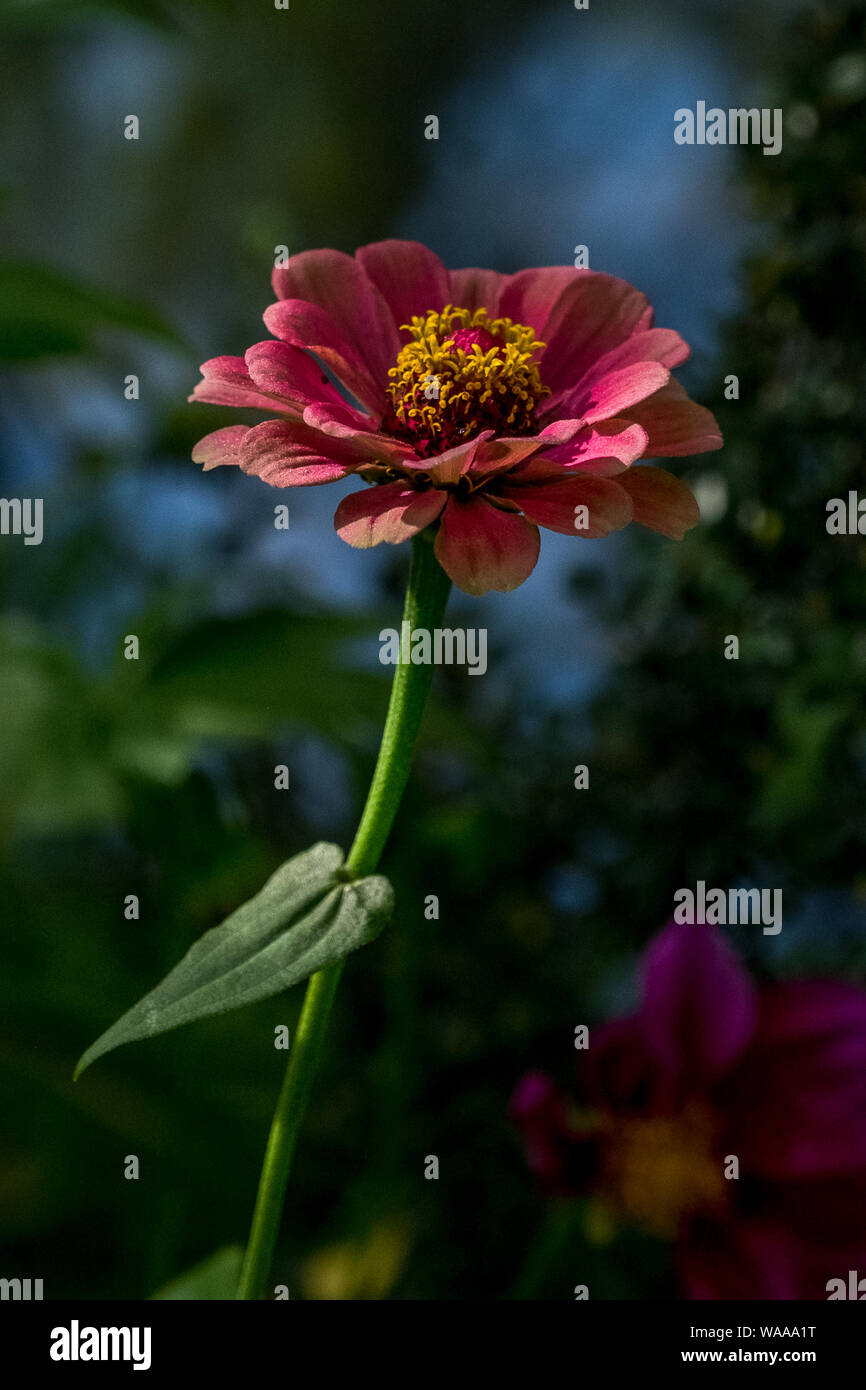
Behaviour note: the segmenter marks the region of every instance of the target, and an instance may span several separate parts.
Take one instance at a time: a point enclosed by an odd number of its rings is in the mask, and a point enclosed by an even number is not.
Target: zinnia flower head
[[[850,1269],[866,1270],[866,991],[843,982],[810,980],[755,986],[715,926],[670,924],[650,944],[644,960],[644,999],[637,1014],[594,1029],[574,1091],[563,1093],[550,1077],[538,1072],[523,1077],[511,1101],[511,1114],[523,1135],[530,1167],[552,1195],[586,1194],[607,1219],[641,1228],[673,1244],[680,1281],[688,1298],[699,1299],[826,1299],[829,1280],[846,1278]]]
[[[420,243],[392,240],[361,247],[354,258],[331,249],[301,253],[272,274],[277,300],[263,314],[272,339],[253,345],[243,357],[219,357],[206,362],[192,400],[264,410],[272,417],[253,427],[230,426],[203,437],[192,454],[207,469],[231,463],[277,487],[324,484],[354,474],[368,486],[340,501],[334,523],[343,540],[360,548],[405,541],[427,527],[436,527],[436,558],[456,584],[470,594],[513,589],[527,578],[539,557],[539,526],[571,535],[600,538],[634,521],[676,539],[700,519],[694,497],[673,474],[652,466],[632,467],[640,458],[689,455],[721,447],[721,437],[711,412],[693,402],[670,373],[690,352],[678,333],[653,327],[653,311],[645,296],[621,279],[599,272],[562,267],[528,269],[511,276],[481,269],[450,271]]]

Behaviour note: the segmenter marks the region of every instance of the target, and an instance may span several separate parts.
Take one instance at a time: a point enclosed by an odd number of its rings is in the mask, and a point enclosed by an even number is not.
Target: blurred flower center
[[[541,382],[535,354],[545,346],[535,338],[533,329],[506,318],[491,320],[484,308],[473,311],[448,305],[443,311],[413,317],[411,324],[403,325],[412,335],[389,372],[389,393],[396,417],[422,457],[441,452],[490,428],[503,435],[525,435],[533,432],[536,405],[551,392]]]
[[[600,1196],[625,1219],[664,1239],[675,1238],[689,1218],[699,1211],[716,1211],[724,1204],[727,1192],[722,1162],[716,1150],[717,1126],[709,1109],[694,1103],[675,1116],[617,1120],[606,1143]]]

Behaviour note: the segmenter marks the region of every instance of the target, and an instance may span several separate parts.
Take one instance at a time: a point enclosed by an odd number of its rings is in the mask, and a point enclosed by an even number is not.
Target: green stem
[[[262,1297],[273,1257],[294,1152],[326,1033],[329,1015],[345,962],[339,961],[313,975],[308,983],[292,1051],[271,1126],[258,1189],[250,1235],[235,1298],[245,1301]],[[374,873],[391,829],[407,782],[420,726],[432,679],[433,666],[402,663],[396,666],[380,750],[361,820],[344,868],[350,877],[361,877]],[[412,560],[403,616],[410,633],[416,628],[434,629],[441,623],[451,585],[434,556],[431,536],[424,532],[413,540]]]

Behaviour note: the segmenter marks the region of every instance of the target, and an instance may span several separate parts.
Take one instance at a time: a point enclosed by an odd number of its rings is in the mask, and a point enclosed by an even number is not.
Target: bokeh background
[[[577,1267],[597,1298],[676,1298],[668,1247],[636,1233],[594,1242],[574,1206],[551,1208],[530,1180],[506,1105],[527,1067],[568,1074],[574,1027],[630,1008],[639,950],[670,915],[675,888],[696,883],[783,888],[786,926],[778,938],[735,927],[730,936],[761,979],[820,974],[865,981],[866,541],[826,536],[825,501],[863,484],[866,75],[863,5],[619,0],[578,13],[567,1],[293,0],[285,13],[262,2],[5,0],[3,37],[0,310],[2,495],[44,497],[44,544],[0,537],[0,898],[2,902],[0,1220],[3,1275],[45,1278],[45,1297],[143,1298],[245,1237],[268,1123],[284,1065],[273,1026],[294,1027],[303,991],[118,1052],[72,1086],[72,1064],[86,1045],[286,858],[319,837],[349,843],[371,770],[388,692],[375,634],[398,619],[407,555],[351,552],[331,530],[337,487],[292,493],[290,531],[273,529],[274,492],[227,469],[204,477],[188,458],[193,442],[232,413],[185,403],[201,360],[260,340],[275,246],[353,248],[388,235],[423,239],[451,266],[565,263],[586,243],[592,266],[632,279],[696,349],[682,379],[722,422],[725,451],[684,462],[705,521],[681,546],[630,530],[600,546],[546,534],[539,570],[515,595],[454,596],[451,620],[490,629],[490,668],[483,681],[440,670],[410,790],[384,862],[399,894],[396,923],[347,970],[296,1165],[274,1276],[300,1298],[569,1299]],[[672,112],[697,102],[785,108],[785,149],[675,146]],[[211,1265],[211,1285],[174,1284],[174,1296],[220,1292],[232,1254]],[[721,659],[725,634],[740,635],[740,661]],[[291,791],[272,789],[277,763],[291,766]],[[140,661],[122,660],[125,634],[140,636]],[[573,790],[575,764],[591,766],[590,790]],[[424,1155],[439,1155],[441,1180],[423,1180]],[[140,1156],[141,1180],[123,1180],[125,1155]],[[139,115],[141,139],[123,139],[125,115]],[[723,400],[726,374],[739,375],[740,400]],[[141,920],[124,920],[123,899],[138,894]],[[440,116],[439,142],[423,139],[427,114]],[[426,895],[439,895],[440,921],[424,920]],[[140,376],[140,400],[124,399],[126,374]]]

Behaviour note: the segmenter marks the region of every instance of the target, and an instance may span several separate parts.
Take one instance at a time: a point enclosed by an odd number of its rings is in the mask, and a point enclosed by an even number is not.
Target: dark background
[[[411,786],[383,865],[399,895],[394,926],[348,967],[292,1180],[275,1275],[297,1298],[569,1298],[578,1271],[599,1298],[675,1297],[667,1247],[634,1235],[594,1244],[578,1205],[549,1210],[530,1180],[505,1110],[516,1080],[530,1066],[569,1076],[574,1027],[630,1007],[639,949],[670,915],[675,888],[695,884],[782,887],[786,922],[779,938],[736,927],[731,934],[759,976],[866,976],[863,782],[866,542],[825,534],[826,500],[863,485],[866,70],[863,5],[627,3],[361,3],[114,3],[4,3],[0,301],[2,495],[45,498],[44,544],[0,536],[0,898],[3,922],[0,1046],[0,1274],[45,1279],[45,1297],[141,1297],[245,1236],[266,1133],[285,1058],[272,1047],[275,1023],[295,1025],[302,991],[114,1054],[72,1086],[72,1065],[86,1045],[287,857],[319,837],[349,844],[374,758],[388,691],[375,634],[397,621],[408,555],[352,552],[331,530],[338,487],[291,494],[291,531],[273,530],[274,492],[227,469],[204,477],[188,458],[193,443],[232,412],[185,403],[201,360],[261,340],[274,246],[354,248],[387,235],[423,239],[451,266],[571,263],[575,244],[588,244],[591,265],[632,279],[696,349],[683,380],[720,417],[726,448],[682,465],[704,506],[704,524],[680,546],[631,531],[599,547],[545,534],[539,569],[516,594],[452,599],[450,619],[491,630],[490,670],[483,680],[440,670]],[[785,109],[784,152],[674,145],[673,111],[697,102]],[[272,790],[276,763],[291,766],[291,792]],[[140,636],[140,661],[122,660],[125,634]],[[590,790],[573,790],[574,764],[590,765]],[[726,634],[740,636],[740,661],[721,658]],[[440,1157],[440,1181],[423,1180],[424,1155]],[[123,1180],[125,1155],[139,1155],[141,1180]],[[740,400],[722,399],[726,374],[739,375]],[[123,899],[138,894],[142,919],[125,921]],[[439,142],[422,138],[427,114],[440,116]],[[141,379],[141,400],[123,399],[128,372]],[[423,919],[427,894],[440,896],[440,921]],[[122,138],[128,113],[141,121],[139,142]]]

